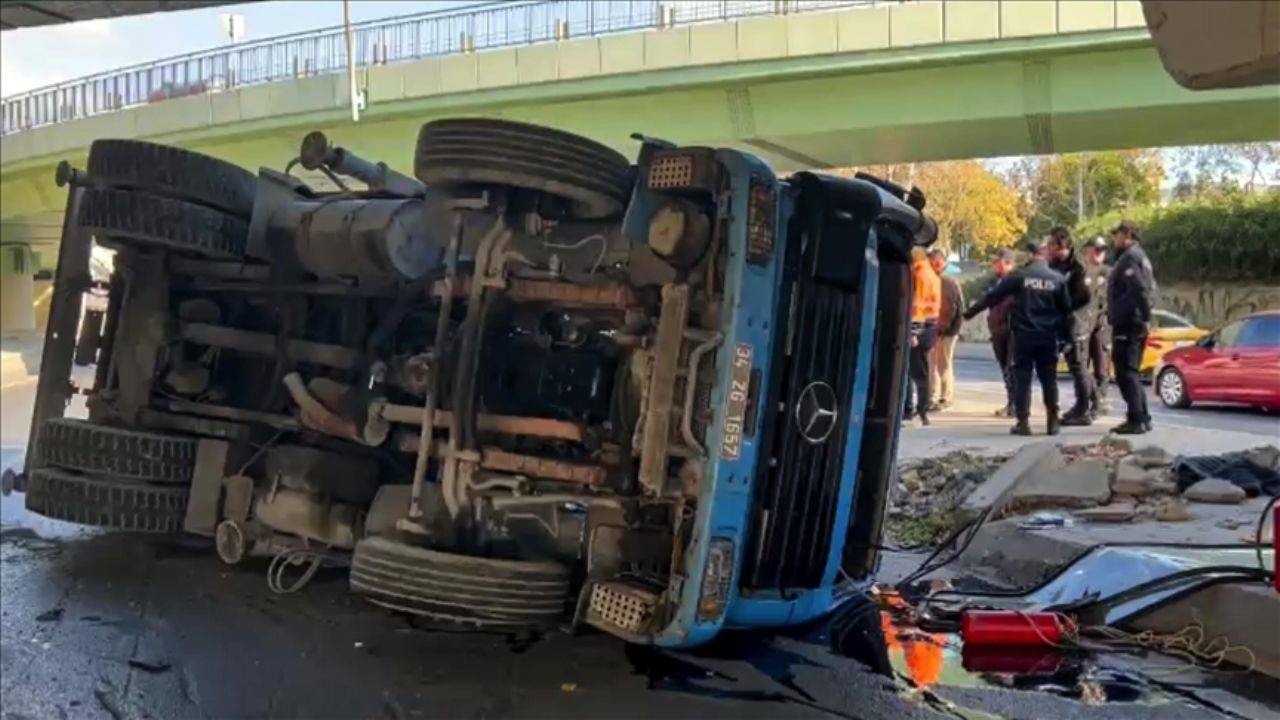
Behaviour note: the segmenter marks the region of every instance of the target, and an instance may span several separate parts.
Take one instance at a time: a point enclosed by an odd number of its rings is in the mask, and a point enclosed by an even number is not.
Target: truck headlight
[[[729,596],[734,569],[734,541],[727,538],[713,538],[710,542],[707,560],[702,580],[697,616],[700,621],[710,621],[717,620],[724,614]]]

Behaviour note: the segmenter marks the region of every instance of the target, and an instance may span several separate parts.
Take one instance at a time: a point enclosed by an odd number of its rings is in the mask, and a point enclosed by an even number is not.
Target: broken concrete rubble
[[[1119,454],[1130,454],[1133,450],[1132,445],[1129,440],[1115,435],[1108,435],[1097,443],[1096,448],[1102,453],[1110,455]]]
[[[957,451],[940,457],[925,459],[906,464],[902,467],[890,501],[888,531],[895,542],[904,545],[930,544],[938,541],[960,523],[955,512],[957,505],[992,474],[1008,456],[980,456],[961,451]]]
[[[1013,497],[1015,488],[1034,477],[1043,476],[1052,477],[1065,467],[1065,460],[1057,445],[1049,442],[1037,442],[1025,446],[996,470],[986,482],[980,485],[960,503],[956,513],[965,521],[971,521],[989,509],[991,513],[998,516]]]
[[[1125,439],[1108,438],[1096,444],[1059,446],[1047,441],[1026,445],[1012,457],[980,456],[960,451],[902,466],[889,511],[889,534],[900,545],[932,544],[988,511],[988,520],[1055,509],[1073,511],[1079,520],[1091,523],[1145,521],[1180,523],[1195,519],[1186,501],[1236,503],[1241,491],[1235,486],[1212,495],[1216,500],[1199,500],[1192,494],[1180,497],[1171,467],[1176,458],[1158,446],[1145,446],[1133,452]],[[1260,461],[1271,461],[1266,448],[1258,448]]]
[[[1116,495],[1128,495],[1140,498],[1155,494],[1166,494],[1175,492],[1175,488],[1169,475],[1167,468],[1144,468],[1133,454],[1122,458],[1116,463],[1115,476],[1111,488]]]
[[[1138,511],[1142,516],[1165,522],[1183,522],[1191,519],[1186,501],[1176,496],[1160,497],[1153,503],[1142,506]]]
[[[1041,508],[1053,507],[1070,509],[1090,507],[1106,503],[1111,495],[1110,479],[1111,469],[1109,460],[1092,458],[1077,462],[1055,471],[1034,473],[1023,479],[1014,490],[1006,512],[1024,512]]]
[[[1130,456],[1139,467],[1146,469],[1163,469],[1171,467],[1176,458],[1160,447],[1148,445],[1133,452]]]
[[[1130,501],[1121,501],[1099,507],[1083,509],[1076,512],[1075,516],[1079,519],[1086,522],[1103,522],[1107,523],[1130,522],[1136,515],[1136,505]]]
[[[1229,481],[1217,478],[1210,478],[1198,482],[1187,488],[1183,493],[1183,497],[1196,502],[1227,504],[1238,504],[1244,501],[1246,497],[1246,493],[1243,489]]]

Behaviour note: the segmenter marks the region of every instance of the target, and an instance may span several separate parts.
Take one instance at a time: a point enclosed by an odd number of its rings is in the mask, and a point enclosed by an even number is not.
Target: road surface
[[[867,644],[841,635],[824,621],[788,634],[732,633],[696,653],[672,653],[633,647],[598,632],[528,638],[431,631],[349,595],[344,569],[329,569],[296,595],[274,595],[266,587],[264,562],[224,566],[205,541],[166,539],[87,530],[26,514],[21,493],[0,499],[0,715],[6,720],[61,718],[450,718],[562,717],[767,718],[788,717],[893,719],[1005,716],[1035,718],[1080,717],[1132,718],[1273,717],[1280,712],[1280,684],[1260,676],[1192,674],[1177,688],[1158,672],[1142,672],[1152,661],[1121,654],[1073,659],[1049,676],[984,675],[964,670],[957,637],[890,629],[894,679],[873,674],[849,654],[866,653]],[[0,465],[16,464],[23,450],[34,383],[21,380],[0,390],[3,419]],[[986,394],[981,360],[964,360],[962,393]],[[921,559],[899,556],[882,568],[882,576],[901,576]]]
[[[1253,408],[1224,405],[1211,405],[1199,404],[1187,409],[1172,409],[1165,406],[1147,384],[1149,410],[1153,420],[1153,425],[1191,429],[1206,429],[1251,434],[1275,442],[1280,439],[1280,415],[1268,414]],[[988,344],[964,343],[957,346],[956,367],[957,381],[964,396],[1002,396],[999,370]],[[1118,389],[1112,384],[1108,394],[1112,407],[1111,413],[1098,423],[1106,428],[1124,421],[1124,404]],[[1066,412],[1074,402],[1075,394],[1069,375],[1060,374],[1058,384],[1062,411]],[[1033,394],[1033,413],[1042,414],[1040,390],[1037,381]]]
[[[923,428],[914,420],[905,423],[899,450],[900,458],[940,455],[958,448],[980,452],[1011,452],[1030,440],[1007,433],[1013,420],[994,416],[994,411],[1004,405],[1004,391],[998,368],[987,344],[968,343],[957,346],[956,361],[957,386],[953,408],[932,415],[933,425]],[[1182,411],[1167,408],[1153,395],[1148,396],[1154,431],[1145,435],[1130,437],[1136,448],[1148,444],[1159,445],[1174,454],[1213,453],[1252,447],[1264,444],[1280,445],[1280,416],[1249,408],[1198,404]],[[1109,391],[1112,410],[1089,427],[1064,427],[1056,440],[1066,444],[1095,442],[1124,420],[1124,403],[1114,385]],[[1031,425],[1038,439],[1044,438],[1044,412],[1038,383],[1033,383]],[[1074,391],[1069,376],[1061,375],[1058,380],[1060,402],[1064,411],[1074,403]]]

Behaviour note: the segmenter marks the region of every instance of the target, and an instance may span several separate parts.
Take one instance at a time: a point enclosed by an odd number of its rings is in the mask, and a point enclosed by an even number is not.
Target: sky
[[[238,42],[249,42],[302,31],[338,26],[342,24],[343,4],[338,0],[280,0],[267,2],[251,2],[200,9],[72,23],[54,26],[6,31],[0,44],[0,96],[6,97],[44,86],[126,66],[229,45],[229,41],[221,29],[220,14],[231,13],[244,16],[245,35]],[[351,2],[353,23],[480,4],[482,0],[361,0]],[[996,171],[1014,159],[995,158],[984,161]],[[1171,170],[1173,157],[1165,150],[1165,167]]]
[[[245,35],[239,42],[259,40],[285,34],[340,25],[343,20],[342,2],[335,0],[302,2],[297,0],[250,3],[6,31],[0,44],[0,96],[6,96],[112,69],[226,45],[230,42],[220,29],[219,15],[232,12],[245,17]],[[351,3],[353,23],[363,21],[477,4],[475,0],[411,1],[362,0]]]

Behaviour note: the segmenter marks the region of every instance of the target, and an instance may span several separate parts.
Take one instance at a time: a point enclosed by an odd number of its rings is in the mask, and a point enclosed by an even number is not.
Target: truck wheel
[[[415,175],[429,186],[443,186],[473,184],[497,184],[537,190],[569,200],[571,215],[583,218],[599,218],[616,214],[623,209],[631,191],[630,164],[625,157],[605,146],[583,137],[544,127],[502,120],[472,119],[446,119],[427,123],[421,127],[415,151]]]
[[[148,245],[213,259],[237,260],[243,256],[248,230],[247,224],[238,218],[191,202],[137,192],[97,188],[85,188],[78,217],[81,225],[95,233],[100,241]]]
[[[44,422],[35,450],[37,466],[57,468],[107,476],[132,481],[186,485],[191,482],[195,461],[197,441],[191,438],[144,431],[115,428],[67,418],[55,418]]]
[[[87,167],[88,175],[96,185],[143,192],[204,205],[247,221],[250,217],[256,193],[256,177],[249,171],[227,162],[179,148],[137,140],[99,139],[90,145]]]
[[[180,531],[186,508],[188,491],[186,487],[160,486],[70,473],[48,467],[31,470],[26,492],[26,509],[43,516],[85,525],[151,533],[176,533]]]
[[[371,537],[357,542],[352,559],[350,585],[354,592],[383,607],[473,629],[514,631],[554,626],[563,618],[570,597],[570,573],[567,567],[551,562],[503,560],[445,553],[407,545],[382,537]]]

